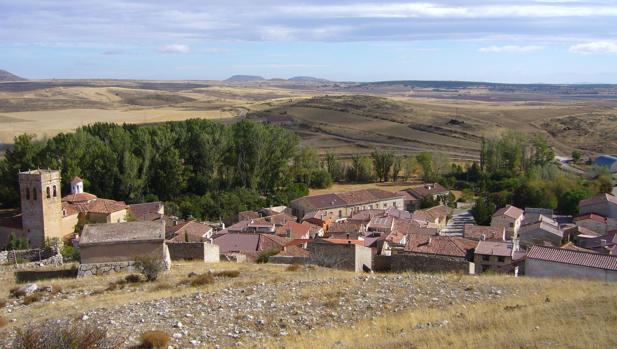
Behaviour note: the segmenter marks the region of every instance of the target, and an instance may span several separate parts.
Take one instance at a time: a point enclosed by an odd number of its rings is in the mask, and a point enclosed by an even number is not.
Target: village
[[[586,278],[617,282],[617,198],[610,194],[602,194],[579,202],[579,216],[555,215],[551,209],[507,206],[498,209],[492,216],[489,226],[476,225],[468,210],[449,207],[441,203],[451,192],[438,183],[426,183],[396,192],[372,189],[308,196],[293,200],[290,206],[266,207],[256,211],[239,212],[231,222],[208,223],[166,215],[163,203],[157,202],[127,205],[123,202],[101,198],[84,191],[83,180],[75,176],[70,183],[72,193],[62,196],[59,170],[38,170],[20,172],[21,215],[0,221],[0,242],[5,246],[13,239],[26,239],[31,250],[8,250],[0,254],[4,265],[16,265],[34,255],[33,264],[45,264],[38,251],[52,247],[57,253],[48,260],[56,264],[62,244],[80,250],[78,278],[114,272],[134,271],[139,256],[156,257],[168,270],[177,260],[201,260],[205,263],[224,261],[239,263],[263,262],[285,264],[310,264],[359,272],[460,272],[472,274],[503,273],[515,276]],[[429,208],[419,208],[419,203],[428,197],[440,204]],[[79,234],[75,228],[82,224]]]

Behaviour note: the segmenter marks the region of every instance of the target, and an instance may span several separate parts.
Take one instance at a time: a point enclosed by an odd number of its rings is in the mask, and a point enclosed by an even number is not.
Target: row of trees
[[[0,201],[4,207],[17,207],[19,203],[18,172],[29,169],[42,168],[61,169],[63,189],[67,193],[69,180],[75,176],[83,177],[87,190],[99,196],[113,198],[131,203],[155,200],[169,201],[171,208],[177,207],[180,214],[213,219],[229,216],[241,209],[253,209],[270,204],[285,204],[296,197],[307,194],[309,186],[329,186],[329,173],[321,169],[316,153],[310,149],[299,149],[297,135],[282,128],[248,121],[225,125],[204,120],[189,120],[144,126],[99,123],[83,127],[72,133],[60,134],[50,139],[38,140],[29,135],[16,136],[14,145],[0,162]]]

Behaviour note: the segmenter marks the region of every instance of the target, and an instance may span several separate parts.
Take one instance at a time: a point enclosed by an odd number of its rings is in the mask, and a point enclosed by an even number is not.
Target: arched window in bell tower
[[[55,184],[53,187],[53,197],[57,197],[58,193],[57,192],[57,187]]]
[[[47,198],[51,198],[51,190],[49,186],[47,186],[46,189],[46,196]]]

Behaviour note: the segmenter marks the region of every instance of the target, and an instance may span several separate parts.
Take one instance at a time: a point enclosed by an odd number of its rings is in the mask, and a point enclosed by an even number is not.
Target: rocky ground
[[[224,287],[215,288],[205,287],[176,286],[183,295],[140,301],[140,292],[145,292],[145,286],[128,287],[122,290],[110,291],[125,294],[129,292],[131,301],[88,309],[65,317],[77,322],[88,322],[107,329],[112,336],[124,338],[128,346],[138,343],[140,334],[149,330],[164,330],[172,336],[170,347],[176,348],[197,347],[220,347],[254,345],[263,340],[335,327],[353,327],[358,320],[370,320],[388,313],[426,307],[442,307],[447,305],[483,301],[504,297],[509,291],[502,287],[491,286],[468,277],[462,278],[450,275],[409,274],[393,275],[380,274],[348,275],[323,278],[315,277],[321,270],[302,269],[264,282],[249,280],[242,282],[242,276],[231,283],[228,279],[220,280]],[[81,302],[97,296],[96,292],[85,290],[57,292],[48,292],[40,302],[72,301]],[[10,321],[16,322],[27,306],[21,300],[11,299],[1,312]],[[15,325],[0,331],[0,347],[10,347],[15,334]],[[447,326],[448,322],[444,320],[436,323],[417,324],[418,328],[437,326]],[[54,321],[64,317],[55,317],[48,321]]]

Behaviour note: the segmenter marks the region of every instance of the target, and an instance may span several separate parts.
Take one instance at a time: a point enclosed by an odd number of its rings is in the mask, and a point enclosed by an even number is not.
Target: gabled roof
[[[97,196],[93,194],[85,192],[81,192],[83,193],[70,194],[63,197],[61,201],[63,202],[67,202],[72,204],[83,203],[98,199],[97,198]]]
[[[258,212],[252,211],[241,211],[243,212],[239,212],[237,216],[239,221],[247,220],[256,219],[260,218],[260,214]]]
[[[266,221],[274,224],[278,226],[284,225],[288,222],[297,222],[297,217],[294,216],[286,213],[278,213],[271,216],[268,216],[261,218]]]
[[[362,230],[362,224],[358,223],[345,222],[342,222],[338,223],[334,223],[330,225],[327,232],[330,234],[333,233],[349,233],[358,232]]]
[[[542,230],[551,233],[556,236],[563,237],[563,233],[559,230],[559,228],[551,224],[544,222],[538,222],[540,223],[531,224],[521,227],[519,234],[522,235],[535,232],[538,230]]]
[[[508,257],[512,257],[513,248],[513,244],[510,242],[486,241],[479,241],[479,242],[475,250],[475,254],[495,256]]]
[[[586,220],[590,220],[595,221],[599,223],[606,224],[607,220],[607,218],[601,215],[593,213],[588,213],[590,214],[586,214],[575,217],[573,220],[575,222]]]
[[[479,240],[504,240],[505,229],[502,227],[482,226],[471,224],[465,224],[464,227],[463,237],[468,239]]]
[[[321,210],[315,210],[317,211],[312,211],[305,214],[301,221],[304,221],[310,219],[316,219],[324,221],[329,220],[334,220],[334,219],[333,215],[329,214],[325,211]]]
[[[593,197],[589,199],[581,200],[579,204],[579,207],[587,206],[591,205],[595,205],[604,203],[608,203],[617,204],[617,197],[614,196],[610,194],[601,194]]]
[[[524,211],[516,207],[511,205],[507,205],[507,206],[500,209],[496,211],[493,215],[493,217],[500,216],[506,216],[515,219],[517,219],[524,215]]]
[[[458,257],[466,257],[468,250],[474,249],[477,245],[477,241],[470,240],[458,237],[440,236],[432,236],[416,234],[409,234],[406,245],[404,250],[408,252]]]
[[[76,176],[71,179],[70,184],[76,184],[84,181],[80,178],[81,177]]]
[[[219,253],[236,252],[254,252],[258,251],[259,241],[259,234],[240,234],[228,233],[230,234],[225,234],[213,240],[214,244],[219,246]]]
[[[595,251],[587,249],[577,246],[572,242],[568,242],[560,247],[561,249],[565,249],[570,250],[582,252],[596,253]]]
[[[308,206],[314,210],[346,206],[366,204],[373,202],[402,197],[400,195],[380,189],[364,189],[362,190],[350,191],[346,192],[325,194],[303,197],[292,201],[297,203],[300,202]]]
[[[277,228],[275,232],[276,235],[285,237],[293,239],[299,239],[310,236],[309,234],[311,227],[309,224],[302,224],[292,221],[290,221],[283,225]]]
[[[160,218],[161,212],[164,208],[163,202],[156,201],[158,202],[150,202],[137,204],[133,204],[129,205],[129,211],[132,216],[138,219],[144,219],[159,216]]]
[[[309,252],[306,250],[302,248],[295,246],[285,246],[284,249],[279,252],[276,256],[289,257],[309,257]]]
[[[359,240],[337,239],[333,239],[327,238],[329,239],[316,239],[309,242],[309,244],[323,244],[344,245],[348,245],[352,244],[362,246],[364,246],[364,242],[363,240]]]
[[[213,231],[212,227],[206,224],[200,223],[196,221],[188,221],[174,227],[171,231],[173,236],[168,241],[175,242],[203,242],[207,235]]]
[[[617,256],[598,254],[557,248],[538,246],[532,246],[527,255],[527,260],[532,259],[575,265],[617,271]]]
[[[447,193],[449,189],[447,189],[438,183],[426,183],[421,185],[415,186],[405,190],[411,194],[418,199],[422,199],[428,196],[432,196],[434,195]]]

